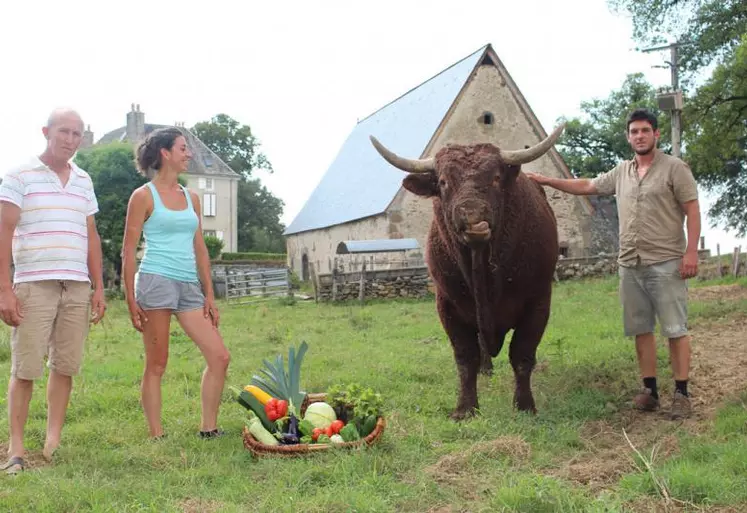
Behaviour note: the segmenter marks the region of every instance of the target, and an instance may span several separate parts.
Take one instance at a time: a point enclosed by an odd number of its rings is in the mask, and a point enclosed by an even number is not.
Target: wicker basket
[[[382,435],[386,423],[384,417],[379,417],[374,429],[370,434],[363,438],[354,442],[318,444],[301,444],[279,445],[272,446],[261,443],[253,437],[246,426],[243,428],[243,438],[245,448],[257,456],[298,456],[331,450],[330,449],[359,447],[365,445],[371,445]],[[302,415],[309,404],[326,400],[326,393],[315,393],[313,394],[307,394],[301,408]]]

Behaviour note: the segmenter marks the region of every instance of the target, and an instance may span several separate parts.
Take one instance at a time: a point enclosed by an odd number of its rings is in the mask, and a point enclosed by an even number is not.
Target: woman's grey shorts
[[[135,298],[140,307],[144,310],[167,309],[177,312],[183,312],[204,307],[205,300],[200,283],[185,282],[179,281],[159,275],[144,273],[137,273],[135,281]]]

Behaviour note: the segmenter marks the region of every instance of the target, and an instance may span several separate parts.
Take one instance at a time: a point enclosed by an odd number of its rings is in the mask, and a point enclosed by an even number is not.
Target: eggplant
[[[300,434],[298,430],[298,424],[299,422],[296,416],[291,414],[288,421],[287,432],[281,433],[281,442],[285,444],[298,444],[300,440]]]

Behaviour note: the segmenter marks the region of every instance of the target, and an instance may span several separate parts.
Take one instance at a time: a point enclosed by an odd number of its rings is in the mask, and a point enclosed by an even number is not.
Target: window
[[[492,125],[494,120],[493,115],[492,113],[488,112],[484,112],[480,118],[480,122],[485,125]]]
[[[199,178],[198,181],[198,185],[199,189],[204,190],[212,191],[214,187],[214,183],[212,178]]]
[[[219,230],[217,231],[216,232],[216,237],[222,241],[224,240],[224,232],[220,230]]]
[[[216,216],[217,208],[217,199],[216,194],[203,194],[203,216],[210,217]]]
[[[562,258],[567,258],[569,254],[569,249],[567,245],[563,244],[562,243],[559,247],[559,256],[564,257]]]
[[[214,230],[203,230],[203,235],[206,237],[216,237],[216,231]]]

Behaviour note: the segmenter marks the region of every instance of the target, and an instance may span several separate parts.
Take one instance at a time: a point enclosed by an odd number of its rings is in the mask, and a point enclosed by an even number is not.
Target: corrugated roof
[[[450,108],[488,45],[486,45],[358,123],[350,134],[333,162],[298,214],[285,231],[286,235],[332,226],[383,213],[400,188],[404,174],[381,158],[370,142],[369,136],[373,135],[391,150],[400,155],[416,156],[421,155]]]
[[[238,178],[240,175],[234,171],[196,136],[187,128],[183,126],[177,127],[184,133],[189,147],[193,154],[187,171],[189,174],[222,176]],[[112,142],[123,142],[128,141],[127,136],[126,127],[121,127],[109,132],[100,138],[95,145],[106,144]],[[149,124],[144,124],[145,135],[159,128],[167,127],[169,125]]]
[[[367,240],[345,241],[339,243],[336,250],[336,254],[369,253],[390,252],[411,250],[420,248],[417,239],[411,238],[401,238],[399,239],[387,239]]]

